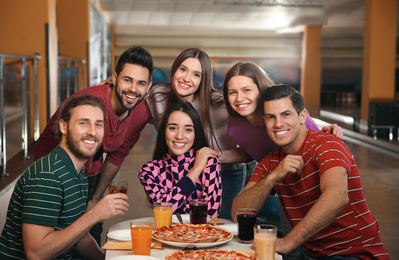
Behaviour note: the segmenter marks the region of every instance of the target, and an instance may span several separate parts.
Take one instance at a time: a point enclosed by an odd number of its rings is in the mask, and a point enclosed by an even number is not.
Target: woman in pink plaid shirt
[[[217,217],[220,209],[222,190],[220,161],[217,152],[207,146],[208,144],[199,115],[190,103],[181,101],[172,105],[166,110],[159,128],[153,160],[143,165],[140,170],[139,178],[151,203],[162,202],[172,202],[174,213],[178,212],[184,214],[189,214],[189,201],[193,199],[200,198],[204,199],[208,201],[208,217]]]

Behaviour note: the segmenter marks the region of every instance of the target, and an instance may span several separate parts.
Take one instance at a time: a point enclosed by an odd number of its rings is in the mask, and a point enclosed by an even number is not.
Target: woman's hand
[[[333,124],[329,126],[325,126],[320,130],[323,132],[331,133],[332,134],[341,140],[343,140],[343,133],[341,127],[336,124]]]
[[[196,152],[195,158],[194,167],[198,167],[201,171],[206,167],[208,160],[210,157],[215,158],[217,157],[219,152],[216,151],[208,147],[204,147],[202,148]]]
[[[205,169],[209,158],[211,157],[215,158],[218,156],[218,152],[208,147],[204,147],[202,148],[196,152],[194,164],[193,168],[191,169],[187,175],[193,182],[195,184],[203,170]]]
[[[113,83],[112,80],[112,76],[109,76],[108,78],[101,82],[96,85],[99,85],[112,84]]]

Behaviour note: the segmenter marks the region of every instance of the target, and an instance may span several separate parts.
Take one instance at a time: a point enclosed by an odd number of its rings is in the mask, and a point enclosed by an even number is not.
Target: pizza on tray
[[[187,260],[192,259],[205,260],[209,259],[216,260],[254,260],[258,259],[256,258],[239,252],[220,249],[218,250],[188,250],[178,251],[170,254],[165,257],[165,260],[176,260],[185,259]]]
[[[179,224],[177,225],[166,226],[156,229],[153,234],[154,238],[159,240],[175,242],[188,243],[208,243],[224,241],[230,239],[233,235],[227,230],[210,225],[202,224],[197,225],[189,224]]]

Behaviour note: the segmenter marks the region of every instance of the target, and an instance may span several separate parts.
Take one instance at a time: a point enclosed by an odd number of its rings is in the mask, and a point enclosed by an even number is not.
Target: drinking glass
[[[117,180],[113,180],[115,181],[112,181],[108,188],[108,193],[111,194],[118,193],[122,193],[127,194],[128,181]]]
[[[153,226],[153,222],[150,220],[133,220],[130,222],[130,226],[132,241],[132,250],[134,255],[150,255],[151,247],[151,242]]]
[[[253,230],[254,230],[255,250],[255,256],[260,260],[274,260],[275,258],[275,248],[277,236],[277,227],[273,225],[267,224],[259,224],[261,225],[256,225]]]
[[[238,225],[238,242],[246,244],[252,243],[252,241],[254,238],[254,234],[253,229],[256,223],[256,220],[257,214],[255,209],[245,208],[241,208],[236,210],[237,219]]]
[[[202,199],[195,199],[189,202],[190,210],[190,223],[193,224],[206,224],[207,220],[207,213],[208,203],[206,200]]]
[[[159,203],[154,203],[153,206],[153,210],[155,226],[155,229],[165,226],[169,226],[172,224],[173,204],[169,202],[161,202]]]

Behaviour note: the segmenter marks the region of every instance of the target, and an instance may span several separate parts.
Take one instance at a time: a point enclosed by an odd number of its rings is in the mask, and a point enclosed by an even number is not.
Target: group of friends
[[[252,62],[238,62],[228,72],[224,80],[222,93],[213,87],[213,72],[211,60],[205,52],[196,48],[188,49],[179,54],[171,66],[171,83],[152,86],[153,61],[150,53],[141,47],[135,46],[125,51],[120,57],[110,81],[79,91],[63,102],[50,120],[34,146],[35,161],[21,176],[17,182],[9,204],[6,222],[0,238],[0,259],[103,259],[104,255],[99,246],[101,242],[102,222],[115,216],[127,214],[129,206],[127,195],[120,193],[103,195],[109,184],[114,178],[147,123],[152,123],[158,132],[152,161],[142,165],[138,175],[150,202],[172,202],[174,213],[189,213],[188,202],[199,197],[208,201],[208,217],[236,218],[235,210],[243,207],[261,210],[270,194],[276,192],[279,198],[284,236],[277,239],[276,252],[288,257],[299,248],[306,248],[296,259],[390,259],[381,239],[378,224],[366,203],[354,157],[343,142],[340,127],[333,125],[319,129],[304,107],[303,97],[292,87],[274,82],[265,71]],[[247,183],[246,163],[254,160],[258,163]]]

